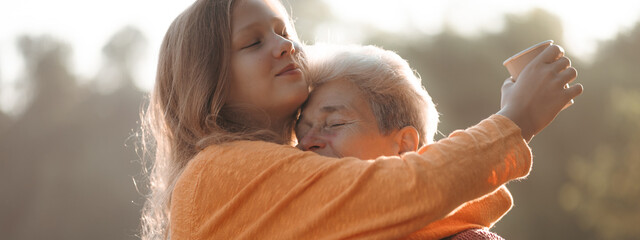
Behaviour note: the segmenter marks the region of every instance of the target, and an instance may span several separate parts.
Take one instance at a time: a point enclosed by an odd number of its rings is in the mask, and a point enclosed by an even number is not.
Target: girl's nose
[[[275,58],[277,58],[285,56],[294,54],[296,50],[295,51],[295,46],[292,40],[285,38],[281,36],[278,36],[278,46],[274,49],[273,54]]]

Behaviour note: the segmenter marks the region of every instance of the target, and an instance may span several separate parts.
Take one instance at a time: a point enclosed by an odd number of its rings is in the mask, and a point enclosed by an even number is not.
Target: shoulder
[[[298,158],[305,153],[291,146],[277,144],[259,141],[236,141],[213,145],[205,148],[189,161],[179,176],[175,186],[173,199],[177,195],[186,197],[186,199],[207,197],[209,192],[215,192],[217,195],[226,191],[234,191],[233,186],[240,186],[258,175],[270,166],[288,158]],[[195,195],[205,194],[202,196]]]
[[[292,146],[260,141],[235,141],[208,146],[197,154],[192,160],[193,164],[203,164],[207,165],[212,164],[223,164],[226,162],[253,161],[259,159],[268,159],[288,157],[304,155],[304,152]]]
[[[350,174],[360,171],[370,165],[371,161],[364,161],[354,158],[337,158],[325,157],[309,151],[305,152],[291,146],[259,141],[235,141],[207,147],[195,156],[187,165],[179,178],[179,182],[175,187],[204,188],[210,187],[215,188],[227,185],[241,186],[252,181],[256,178],[270,176],[276,178],[283,175],[287,178],[305,177],[320,172],[334,171],[338,169],[347,169]]]
[[[201,151],[198,155],[207,154],[213,152],[217,153],[224,152],[230,152],[234,153],[239,152],[243,153],[252,154],[267,152],[276,151],[301,151],[294,147],[289,145],[285,145],[262,141],[256,141],[242,140],[240,141],[235,141],[212,145],[207,147]]]
[[[180,178],[187,178],[194,177],[201,178],[203,174],[210,177],[223,177],[217,174],[228,175],[234,175],[233,172],[242,172],[243,175],[250,174],[255,171],[258,172],[278,162],[291,161],[302,158],[311,153],[302,151],[292,146],[284,145],[261,141],[233,141],[209,146],[199,152],[194,158],[190,160]]]

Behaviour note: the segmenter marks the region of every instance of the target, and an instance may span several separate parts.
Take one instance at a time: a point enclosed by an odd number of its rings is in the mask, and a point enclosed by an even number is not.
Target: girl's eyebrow
[[[237,30],[232,32],[232,41],[242,37],[246,34],[245,33],[253,29],[257,28],[260,23],[256,22],[255,23],[249,24],[240,28]]]
[[[244,25],[232,30],[232,36],[234,36],[232,40],[237,38],[239,34],[241,37],[243,33],[259,27],[265,23],[263,22],[254,22],[249,24]],[[286,22],[280,18],[278,17],[274,17],[271,19],[271,23],[274,26],[281,24],[285,26],[287,26]]]

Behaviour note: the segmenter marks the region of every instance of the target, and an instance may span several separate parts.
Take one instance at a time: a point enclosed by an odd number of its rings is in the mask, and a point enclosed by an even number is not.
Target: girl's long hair
[[[237,140],[261,140],[285,144],[291,141],[295,115],[279,134],[252,126],[243,121],[243,114],[251,109],[232,108],[224,105],[228,93],[230,77],[231,25],[231,13],[235,0],[198,0],[176,18],[169,28],[161,45],[155,86],[150,95],[148,106],[141,114],[141,154],[144,175],[148,177],[149,189],[142,211],[141,224],[141,239],[167,239],[169,235],[170,200],[176,181],[187,164],[199,151],[212,144]]]

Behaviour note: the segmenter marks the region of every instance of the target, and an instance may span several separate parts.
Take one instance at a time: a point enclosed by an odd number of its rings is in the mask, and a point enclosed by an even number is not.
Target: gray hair
[[[394,52],[374,46],[343,45],[317,44],[306,47],[308,66],[306,77],[312,88],[318,87],[324,83],[337,79],[345,79],[353,83],[361,90],[368,102],[377,120],[379,130],[384,134],[408,126],[416,128],[419,134],[419,147],[433,142],[437,127],[439,115],[431,98],[423,86],[420,78],[410,67],[407,61]]]

